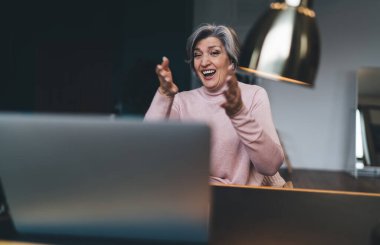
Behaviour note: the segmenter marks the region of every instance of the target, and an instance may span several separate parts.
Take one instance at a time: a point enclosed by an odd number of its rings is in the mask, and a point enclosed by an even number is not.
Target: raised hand
[[[230,66],[226,80],[228,88],[224,93],[225,99],[226,97],[226,102],[221,105],[225,110],[227,115],[230,117],[232,117],[242,109],[243,105],[240,88],[239,88],[237,79],[234,71],[233,66]]]
[[[163,56],[162,63],[156,66],[156,73],[158,77],[160,84],[159,91],[160,93],[171,97],[178,93],[178,88],[173,81],[173,79],[171,71],[169,67],[169,59]]]

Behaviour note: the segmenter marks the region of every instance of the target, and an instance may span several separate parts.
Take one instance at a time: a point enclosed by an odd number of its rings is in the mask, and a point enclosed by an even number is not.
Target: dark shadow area
[[[9,207],[7,202],[6,199],[1,180],[0,178],[0,237],[8,239],[12,238],[16,236],[16,231],[11,218],[9,211]]]
[[[185,62],[185,41],[192,29],[193,1],[182,2],[173,0],[155,1],[151,0],[139,1],[109,1],[103,0],[85,1],[61,0],[56,1],[40,0],[34,1],[16,0],[2,3],[4,21],[0,46],[0,61],[3,71],[0,75],[0,111],[84,113],[123,113],[144,114],[148,103],[152,100],[152,87],[158,85],[154,70],[155,64],[160,63],[163,55],[170,57],[175,79],[181,90],[190,89],[190,74],[188,66]]]

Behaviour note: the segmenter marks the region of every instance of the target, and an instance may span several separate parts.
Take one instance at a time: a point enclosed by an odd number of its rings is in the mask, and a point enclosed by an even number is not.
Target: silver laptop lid
[[[0,119],[0,176],[16,229],[19,233],[124,238],[134,238],[188,241],[207,241],[209,216],[210,190],[208,184],[210,131],[206,125],[193,123],[157,122],[143,122],[137,119],[113,119],[102,117],[58,115],[13,115],[1,114]]]

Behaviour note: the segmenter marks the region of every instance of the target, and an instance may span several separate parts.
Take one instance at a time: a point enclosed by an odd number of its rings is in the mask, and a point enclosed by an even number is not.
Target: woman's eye
[[[212,56],[216,56],[220,54],[220,51],[216,50],[214,51],[212,51],[211,54]]]
[[[199,57],[202,55],[199,53],[194,53],[193,56],[194,58]]]

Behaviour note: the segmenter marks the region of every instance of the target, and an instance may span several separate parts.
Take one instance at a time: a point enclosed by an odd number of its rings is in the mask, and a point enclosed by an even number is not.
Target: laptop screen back
[[[103,117],[48,115],[0,115],[0,175],[12,218],[17,231],[22,234],[40,234],[114,238],[137,238],[158,240],[207,241],[210,198],[210,189],[208,184],[210,131],[206,125],[193,123],[157,122],[144,122],[134,119],[112,119]]]

